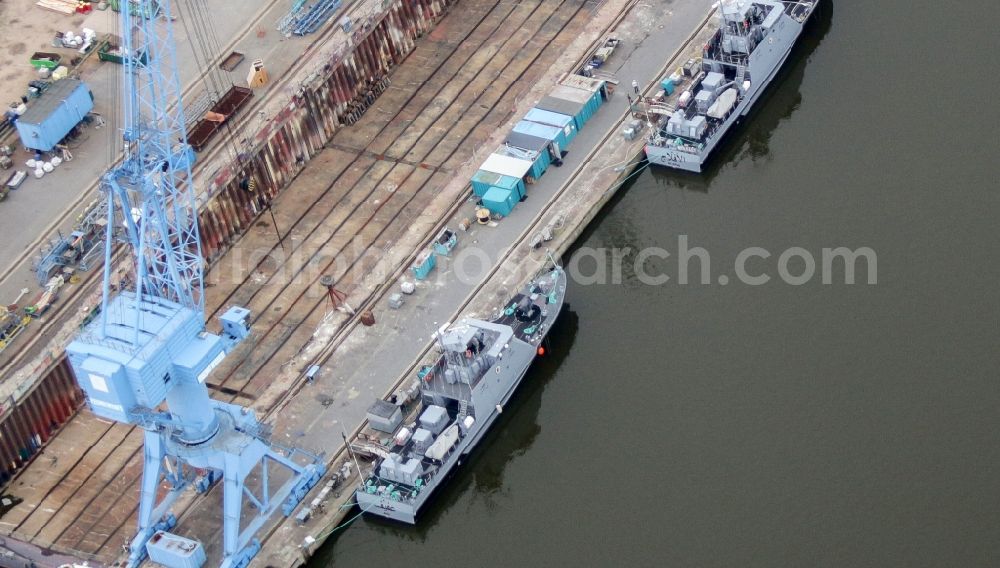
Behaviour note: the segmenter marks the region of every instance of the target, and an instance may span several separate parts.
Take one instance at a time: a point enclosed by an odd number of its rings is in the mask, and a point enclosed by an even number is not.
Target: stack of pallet
[[[90,11],[90,2],[74,0],[37,0],[36,5],[53,11],[68,15],[80,12],[85,13]]]

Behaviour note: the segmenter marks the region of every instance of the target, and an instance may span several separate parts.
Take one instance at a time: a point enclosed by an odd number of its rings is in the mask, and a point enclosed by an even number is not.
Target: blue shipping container
[[[482,200],[483,206],[491,211],[491,213],[498,214],[505,217],[508,216],[519,201],[515,192],[497,187],[492,187],[484,196]]]
[[[589,117],[596,113],[599,108],[603,103],[603,99],[600,91],[594,92],[561,84],[556,86],[550,91],[549,95],[553,97],[584,104],[587,109],[587,116],[589,121]]]
[[[37,100],[30,104],[26,112],[19,117],[15,123],[22,143],[25,147],[35,150],[45,152],[51,151],[94,107],[92,94],[86,84],[76,79],[64,78],[53,83]]]
[[[534,107],[562,114],[573,117],[578,130],[581,130],[585,124],[592,116],[591,111],[587,103],[583,103],[571,101],[549,95],[542,98]]]
[[[565,141],[565,136],[562,129],[555,127],[525,120],[521,120],[514,126],[513,131],[519,133],[531,135],[551,141],[557,145],[560,151],[566,146]]]
[[[416,279],[421,280],[427,279],[426,278],[436,265],[436,256],[434,251],[428,248],[422,251],[415,260],[414,264],[410,267]]]
[[[494,186],[512,192],[518,200],[525,196],[526,190],[524,180],[510,176],[500,176],[500,178]]]
[[[519,199],[525,195],[525,185],[523,180],[515,177],[498,174],[482,170],[479,170],[473,180],[473,188],[474,194],[478,197],[483,197],[490,188],[497,187],[515,192]]]
[[[529,110],[524,117],[525,120],[558,127],[562,129],[566,138],[566,145],[572,142],[578,132],[574,118],[563,114],[545,110],[536,107]]]
[[[504,177],[499,174],[482,170],[478,170],[471,180],[471,184],[473,189],[473,193],[478,197],[482,197],[490,187],[496,185],[500,178]]]
[[[560,85],[572,88],[576,90],[585,92],[588,95],[591,112],[594,114],[607,98],[607,84],[604,80],[585,77],[573,74],[565,77],[560,81]]]

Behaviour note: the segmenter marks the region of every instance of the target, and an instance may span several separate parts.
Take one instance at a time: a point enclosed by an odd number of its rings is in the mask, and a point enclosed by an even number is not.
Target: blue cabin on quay
[[[568,145],[566,141],[566,136],[563,130],[558,127],[525,120],[521,120],[513,127],[513,132],[541,138],[553,143],[555,147],[555,151],[561,153]]]
[[[482,203],[491,213],[500,215],[504,217],[508,216],[513,210],[519,200],[515,192],[497,187],[491,187],[482,198]]]
[[[473,177],[472,182],[473,193],[478,197],[482,198],[490,188],[495,187],[516,191],[520,195],[524,195],[524,181],[517,178],[483,170],[478,170]]]
[[[548,148],[549,142],[543,139],[512,132],[512,136],[530,139],[530,143],[523,142],[519,145],[512,144],[509,136],[507,141],[498,148],[494,153],[519,159],[530,161],[532,166],[527,175],[533,180],[540,179],[551,162],[551,157]]]
[[[586,123],[594,115],[603,103],[603,99],[598,95],[572,87],[561,85],[557,85],[550,91],[549,96],[556,99],[567,101],[574,104],[575,107],[580,109],[577,116],[580,116]]]
[[[540,100],[535,106],[535,108],[554,112],[573,117],[577,130],[581,130],[585,123],[589,120],[592,115],[590,107],[584,102],[580,102],[563,99],[551,95],[547,95]]]
[[[572,116],[545,110],[534,107],[528,111],[524,117],[524,120],[556,127],[562,129],[565,139],[564,147],[569,145],[576,136],[578,132],[576,122]]]
[[[84,118],[94,107],[93,95],[87,85],[78,79],[66,78],[54,82],[37,100],[29,105],[27,110],[16,119],[15,124],[22,144],[27,148],[42,152],[48,152],[54,149]]]
[[[509,178],[516,179],[518,182],[515,187],[501,186],[496,186],[514,190],[517,198],[519,200],[526,195],[525,178],[529,175],[533,165],[530,161],[523,159],[501,154],[494,153],[487,157],[487,158],[480,167],[480,170],[494,173]]]
[[[591,115],[597,111],[610,97],[611,90],[607,82],[604,80],[586,77],[580,75],[573,74],[565,76],[559,83],[559,86],[565,87],[586,93],[588,106],[591,111]]]

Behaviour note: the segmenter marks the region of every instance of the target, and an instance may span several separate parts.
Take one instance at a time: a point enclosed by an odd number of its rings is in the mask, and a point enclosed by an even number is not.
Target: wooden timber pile
[[[37,0],[36,5],[46,9],[68,15],[89,10],[90,6],[90,2],[83,2],[75,0]]]

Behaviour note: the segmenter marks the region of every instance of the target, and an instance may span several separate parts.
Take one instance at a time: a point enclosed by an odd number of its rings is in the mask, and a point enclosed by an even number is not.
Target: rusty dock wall
[[[217,259],[291,181],[341,126],[354,124],[390,83],[389,72],[414,49],[416,40],[433,28],[455,0],[392,0],[381,15],[356,24],[351,36],[352,48],[334,54],[321,68],[306,79],[287,103],[253,137],[253,149],[217,170],[207,184],[209,195],[200,213],[203,254],[209,262]]]
[[[77,385],[67,360],[61,359],[47,371],[44,380],[37,382],[26,392],[11,396],[0,404],[0,483],[5,484],[23,467],[35,457],[40,449],[78,409],[84,401],[83,393]]]

